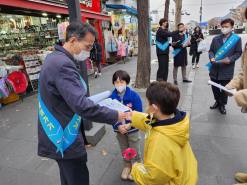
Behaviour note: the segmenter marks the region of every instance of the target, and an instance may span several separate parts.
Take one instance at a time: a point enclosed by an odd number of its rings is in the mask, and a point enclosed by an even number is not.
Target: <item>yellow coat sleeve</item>
[[[139,185],[163,185],[168,183],[171,179],[171,177],[170,177],[161,170],[160,170],[158,166],[154,166],[154,164],[146,164],[136,163],[132,168],[131,174],[134,179],[136,184]]]
[[[147,117],[149,115],[147,114],[134,111],[133,112],[131,122],[131,126],[132,126],[143,131],[149,130],[151,127],[150,125],[146,124],[146,121],[148,121]]]
[[[156,135],[149,138],[148,140],[152,140],[147,150],[144,154],[144,164],[140,163],[137,163],[133,165],[132,169],[131,174],[134,180],[137,185],[161,185],[172,184],[171,182],[176,175],[175,173],[174,160],[173,156],[170,151],[167,147],[167,141],[162,139],[164,139],[164,137],[160,137],[160,134],[156,134]]]
[[[243,89],[243,81],[244,77],[243,72],[242,70],[237,76],[235,76],[233,80],[231,80],[229,84],[228,83],[226,87],[229,89],[235,89],[239,90]]]
[[[234,96],[236,102],[238,106],[243,107],[247,107],[247,89],[243,89],[245,90],[241,90],[235,93]]]

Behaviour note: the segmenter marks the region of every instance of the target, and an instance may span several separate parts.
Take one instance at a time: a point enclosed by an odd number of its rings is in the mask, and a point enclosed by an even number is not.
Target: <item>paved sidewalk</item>
[[[247,162],[246,158],[247,150],[247,114],[242,114],[239,107],[236,106],[233,98],[229,98],[229,102],[227,106],[227,115],[221,115],[218,110],[210,110],[209,108],[214,102],[212,91],[210,86],[207,85],[207,81],[209,80],[207,68],[203,67],[198,70],[195,70],[195,78],[193,88],[193,94],[191,104],[192,104],[191,127],[191,142],[197,158],[199,162],[199,166],[200,178],[199,185],[231,185],[235,182],[233,176],[236,171],[247,171]],[[205,65],[207,61],[207,57],[204,54],[201,65]],[[239,69],[240,63],[239,60],[236,64],[236,74]]]
[[[210,87],[207,85],[208,73],[206,69],[203,65],[207,62],[207,55],[203,54],[201,61],[201,68],[194,70],[190,70],[190,64],[188,68],[189,78],[195,81],[191,84],[185,84],[181,83],[181,71],[179,74],[180,81],[179,86],[182,96],[179,107],[183,110],[191,112],[191,142],[197,158],[199,162],[200,178],[199,185],[230,185],[234,184],[233,175],[237,170],[247,170],[247,162],[246,158],[247,148],[247,123],[247,114],[242,114],[231,97],[227,109],[228,113],[226,116],[220,115],[218,111],[213,111],[208,108],[214,102]],[[36,155],[37,147],[37,105],[36,96],[31,96],[20,102],[7,106],[0,110],[0,185],[59,185],[59,174],[57,165],[54,161],[40,158]],[[112,130],[111,126],[106,126],[106,134],[96,147],[88,149],[88,163],[90,174],[91,185],[131,185],[134,183],[121,181],[119,177],[121,172],[122,166],[120,151],[114,134]],[[103,74],[101,78],[95,79],[90,78],[90,89],[92,94],[113,88],[111,81],[112,74],[118,69],[127,70],[131,75],[133,81],[135,79],[136,65],[136,59],[134,58],[125,64],[117,64],[103,70]],[[153,60],[151,80],[155,80],[157,68],[157,63]],[[169,81],[172,81],[172,63],[170,67]],[[144,100],[145,94],[143,90],[139,90]],[[153,51],[152,58],[155,59],[155,51]],[[236,67],[239,68],[239,62]]]
[[[37,106],[36,95],[24,99],[24,102],[20,102],[7,106],[0,110],[0,180],[0,185],[59,185],[59,174],[57,165],[54,161],[38,157],[36,153],[37,151]],[[134,183],[121,181],[119,177],[121,172],[122,165],[120,151],[114,134],[112,130],[111,126],[106,126],[106,134],[96,147],[88,149],[88,163],[90,174],[91,185],[129,185]],[[103,70],[103,74],[101,78],[96,79],[90,78],[90,87],[91,95],[105,90],[113,89],[111,82],[112,74],[119,69],[125,70],[129,72],[133,81],[135,80],[136,66],[136,58],[134,58],[125,64],[117,64]],[[157,62],[152,62],[152,80],[156,80]],[[180,84],[182,94],[187,91],[187,85]],[[146,95],[142,89],[140,93],[144,99]],[[152,58],[155,59],[155,51],[153,51]],[[172,71],[172,63],[170,69]],[[182,97],[181,102],[182,104],[183,99]],[[169,78],[171,79],[171,73]]]

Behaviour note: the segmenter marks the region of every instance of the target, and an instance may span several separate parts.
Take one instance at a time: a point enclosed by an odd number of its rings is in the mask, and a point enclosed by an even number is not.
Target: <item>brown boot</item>
[[[235,174],[235,178],[238,182],[245,183],[246,183],[246,185],[247,185],[247,177],[247,173],[243,173],[239,172]]]
[[[247,183],[239,183],[237,184],[233,184],[236,185],[247,185]]]

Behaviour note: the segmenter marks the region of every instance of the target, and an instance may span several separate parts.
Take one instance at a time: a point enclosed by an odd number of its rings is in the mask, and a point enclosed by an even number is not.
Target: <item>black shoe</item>
[[[222,106],[219,106],[219,110],[221,114],[225,115],[226,114],[226,110],[224,105],[220,105]]]
[[[173,82],[175,83],[173,84],[178,85],[178,82],[176,81]]]
[[[192,81],[187,79],[183,80],[184,83],[192,83]]]
[[[210,109],[217,109],[219,107],[219,103],[217,102],[215,102],[213,106],[210,106]]]

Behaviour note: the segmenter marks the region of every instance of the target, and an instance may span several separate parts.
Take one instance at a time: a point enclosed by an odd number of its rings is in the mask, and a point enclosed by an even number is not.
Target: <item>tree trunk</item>
[[[137,1],[138,19],[138,53],[137,70],[135,86],[137,88],[147,88],[150,83],[151,63],[151,53],[150,32],[150,28],[149,7],[149,0],[139,0]]]
[[[170,0],[166,0],[165,3],[165,7],[164,18],[168,20],[169,20],[169,12]]]
[[[175,20],[175,26],[177,26],[181,21],[182,7],[182,0],[174,0],[176,5]]]

